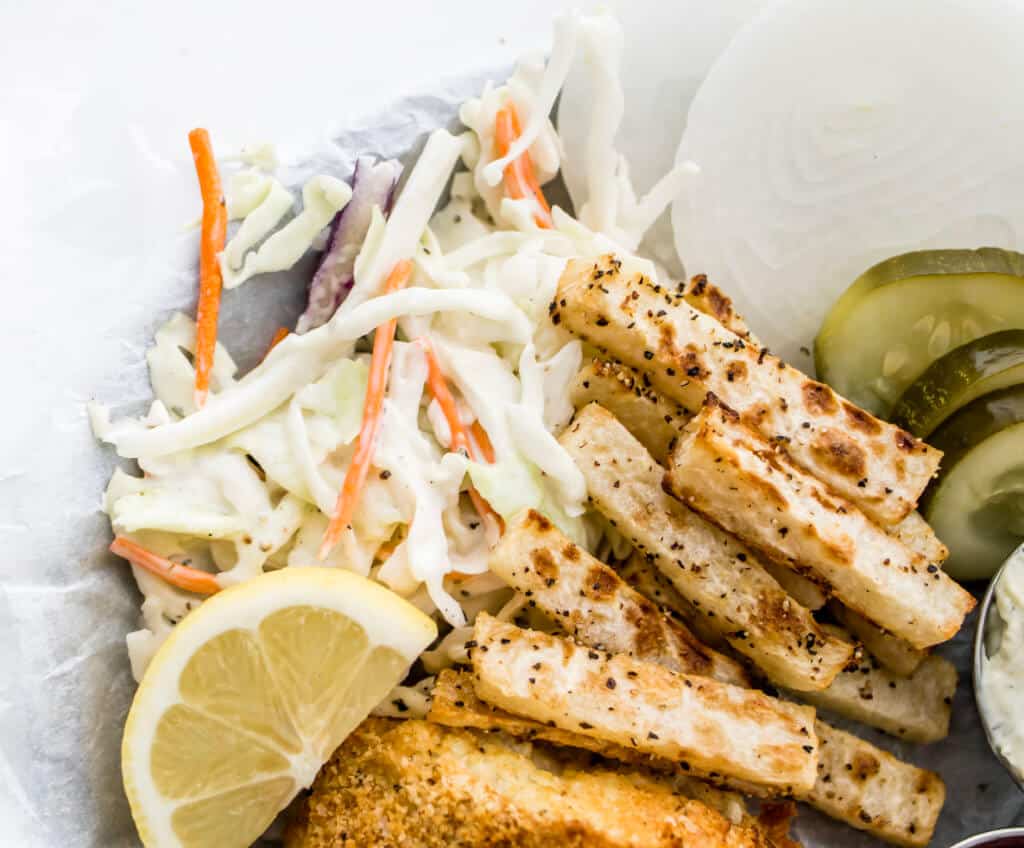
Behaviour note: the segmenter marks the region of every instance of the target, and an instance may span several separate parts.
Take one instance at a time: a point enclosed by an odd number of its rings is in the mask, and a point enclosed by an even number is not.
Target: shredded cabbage
[[[549,306],[568,258],[630,252],[687,176],[681,165],[638,202],[612,143],[621,115],[616,26],[609,17],[572,14],[558,20],[551,59],[524,61],[504,86],[489,86],[460,110],[468,131],[459,136],[440,130],[430,136],[388,218],[375,206],[354,263],[354,289],[326,324],[282,340],[259,365],[239,379],[229,352],[217,345],[209,399],[200,411],[193,406],[195,323],[178,314],[159,330],[147,356],[155,400],[146,416],[115,421],[97,404],[89,409],[96,435],[139,463],[143,477],[116,470],[105,493],[104,506],[115,529],[165,557],[218,573],[221,585],[243,582],[268,569],[319,566],[346,568],[380,581],[423,610],[443,617],[453,629],[423,661],[431,672],[464,657],[469,623],[482,609],[508,618],[531,611],[487,567],[498,523],[482,519],[468,494],[472,488],[505,520],[523,509],[538,509],[587,550],[625,554],[625,541],[587,511],[586,481],[556,437],[573,415],[569,388],[582,363],[583,345],[549,319]],[[282,226],[292,207],[292,192],[271,176],[245,169],[230,178],[230,215],[243,221],[221,257],[226,286],[235,286],[258,274],[292,267],[351,195],[349,187],[332,176],[317,176],[303,187],[303,210]],[[579,218],[554,207],[552,229],[538,228],[530,200],[510,200],[500,184],[506,162],[528,149],[541,184],[558,175],[563,158],[561,141],[548,117],[579,42],[603,91],[593,117],[587,167],[590,193]],[[363,418],[370,356],[355,353],[357,343],[392,318],[399,322],[370,470],[350,526],[323,562],[318,551],[355,450]],[[202,600],[134,568],[143,595],[142,628],[128,638],[136,676],[178,620]],[[452,427],[426,387],[427,365],[420,338],[430,341],[452,391],[461,421],[474,432],[474,458],[452,451]],[[510,101],[518,108],[524,130],[504,159],[494,159],[494,114]],[[383,278],[402,259],[414,260],[409,288],[380,295]],[[495,452],[493,464],[477,455],[480,428]],[[420,689],[395,690],[412,705]],[[448,183],[451,196],[437,208]],[[656,266],[635,257],[653,275]],[[468,170],[453,175],[460,159]]]
[[[289,269],[310,248],[314,240],[329,223],[336,213],[346,205],[351,197],[352,191],[348,184],[334,177],[320,175],[313,178],[303,187],[303,211],[285,226],[268,237],[254,253],[244,254],[271,231],[291,206],[291,195],[274,181],[264,200],[246,218],[234,239],[225,248],[220,261],[225,287],[229,289],[237,287],[255,275]]]
[[[231,273],[237,273],[242,269],[246,254],[270,234],[292,208],[293,200],[291,193],[279,182],[272,178],[259,178],[262,183],[260,195],[246,198],[244,209],[232,207],[229,212],[237,211],[244,220],[236,233],[224,249],[222,257],[222,267],[229,269]],[[234,284],[239,284],[243,280],[237,279]]]
[[[568,74],[574,53],[579,21],[575,13],[556,16],[554,27],[554,37],[550,59],[547,64],[534,101],[520,136],[509,148],[504,156],[491,162],[483,169],[482,176],[487,185],[494,187],[500,183],[506,166],[528,150],[539,136],[542,130],[550,121],[549,117]]]

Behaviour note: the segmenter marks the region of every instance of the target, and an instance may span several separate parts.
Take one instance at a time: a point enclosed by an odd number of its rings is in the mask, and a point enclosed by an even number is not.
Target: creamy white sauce
[[[1024,551],[1019,550],[1011,558],[1003,571],[995,592],[994,602],[996,609],[989,612],[990,617],[997,611],[1003,623],[1001,636],[993,653],[982,660],[979,693],[980,706],[990,729],[995,747],[1013,767],[1018,777],[1024,779],[1024,654]]]

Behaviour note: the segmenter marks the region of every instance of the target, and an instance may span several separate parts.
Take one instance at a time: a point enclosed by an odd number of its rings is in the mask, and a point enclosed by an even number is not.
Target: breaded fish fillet
[[[559,760],[557,754],[533,756],[534,746],[507,742],[497,736],[449,728],[418,720],[399,722],[371,718],[353,733],[321,771],[310,795],[300,801],[285,837],[286,848],[551,848],[770,848],[774,844],[766,833],[754,825],[735,825],[710,807],[675,793],[669,784],[645,775],[591,767],[584,772]]]

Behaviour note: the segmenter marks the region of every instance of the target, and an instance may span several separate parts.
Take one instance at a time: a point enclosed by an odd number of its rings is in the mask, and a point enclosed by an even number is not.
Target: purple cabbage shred
[[[375,161],[372,157],[360,157],[356,163],[352,179],[352,196],[349,202],[331,221],[327,245],[309,287],[307,306],[297,323],[296,333],[305,333],[329,321],[346,297],[354,284],[354,264],[369,229],[373,207],[377,205],[386,216],[390,213],[402,167],[396,160]]]

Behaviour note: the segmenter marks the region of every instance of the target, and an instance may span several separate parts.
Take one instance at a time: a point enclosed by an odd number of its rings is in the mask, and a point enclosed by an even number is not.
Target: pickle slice
[[[1024,330],[1014,329],[987,335],[954,349],[931,364],[924,372],[904,393],[892,411],[891,420],[921,439],[926,438],[949,417],[972,401],[986,394],[1024,382]]]
[[[945,452],[939,477],[928,490],[922,503],[922,512],[939,537],[951,550],[944,568],[957,580],[985,579],[992,576],[1006,558],[1024,539],[1024,386],[1014,386],[979,398],[960,410],[933,433],[931,443]]]
[[[815,341],[815,363],[819,377],[858,405],[886,417],[902,394],[931,364],[951,350],[995,331],[1024,327],[1024,254],[993,248],[973,250],[930,250],[896,256],[869,269],[840,297],[827,316]]]

